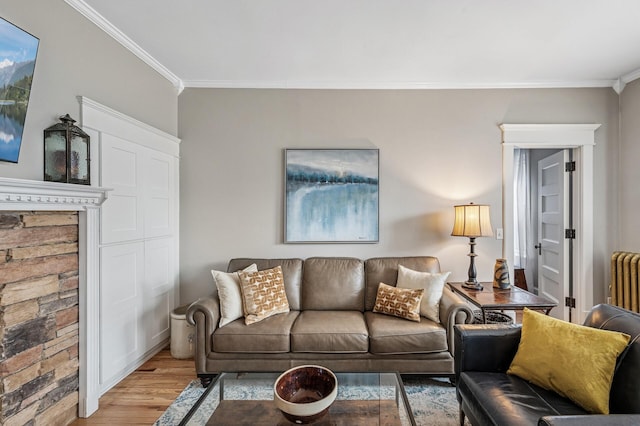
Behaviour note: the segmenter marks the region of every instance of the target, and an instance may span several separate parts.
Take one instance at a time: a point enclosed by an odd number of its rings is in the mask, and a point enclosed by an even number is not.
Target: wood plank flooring
[[[81,426],[88,425],[152,425],[156,421],[187,385],[191,381],[197,378],[193,359],[178,360],[171,357],[168,347],[160,352],[102,396],[99,401],[99,409],[89,418],[77,420],[71,424]]]
[[[171,357],[169,348],[165,348],[101,397],[99,403],[99,409],[89,418],[77,420],[70,425],[76,426],[135,425],[152,425],[156,421],[187,385],[191,381],[197,378],[193,359],[178,360]],[[517,322],[521,323],[521,312],[517,313]]]

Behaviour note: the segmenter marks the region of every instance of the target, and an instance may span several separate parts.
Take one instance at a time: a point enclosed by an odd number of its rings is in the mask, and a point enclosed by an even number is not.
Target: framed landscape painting
[[[0,17],[0,161],[17,163],[19,154],[32,84],[39,39],[17,27]]]
[[[375,149],[285,149],[285,243],[376,243],[379,239],[379,151]]]

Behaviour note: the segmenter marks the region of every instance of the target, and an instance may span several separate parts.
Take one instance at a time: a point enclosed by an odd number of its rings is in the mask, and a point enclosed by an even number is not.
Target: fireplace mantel
[[[0,178],[0,211],[79,211],[79,291],[79,362],[80,366],[79,377],[79,417],[87,417],[98,409],[99,391],[99,291],[99,255],[100,207],[105,200],[110,189],[83,185],[5,178]]]
[[[0,178],[0,210],[57,210],[80,211],[90,207],[99,207],[107,197],[109,189],[82,185],[7,178]]]

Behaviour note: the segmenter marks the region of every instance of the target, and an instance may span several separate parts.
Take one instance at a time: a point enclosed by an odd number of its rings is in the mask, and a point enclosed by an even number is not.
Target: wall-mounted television
[[[0,161],[17,163],[20,150],[31,90],[39,39],[0,17]]]

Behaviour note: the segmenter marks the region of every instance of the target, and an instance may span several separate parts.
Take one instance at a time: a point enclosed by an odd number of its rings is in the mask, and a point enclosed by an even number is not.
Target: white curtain
[[[514,267],[519,267],[528,270],[528,262],[535,253],[531,253],[529,248],[533,246],[532,223],[532,216],[530,202],[530,183],[529,150],[523,149],[514,149],[514,195],[513,193],[514,204]]]

